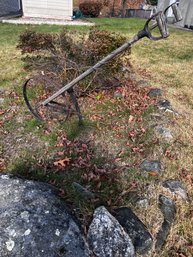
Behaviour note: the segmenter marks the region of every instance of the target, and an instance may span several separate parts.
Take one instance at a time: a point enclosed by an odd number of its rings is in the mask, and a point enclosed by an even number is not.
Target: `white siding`
[[[179,3],[179,8],[182,14],[183,19],[181,20],[183,21],[178,22],[177,25],[184,27],[186,24],[189,28],[189,26],[193,26],[193,0],[180,0]],[[176,1],[174,0],[158,0],[158,10],[163,10],[170,4]],[[172,13],[170,8],[170,12],[168,12],[168,17],[170,17]]]
[[[68,18],[68,19],[72,17],[72,0],[22,0],[23,10],[24,16],[33,17],[39,17],[43,18],[46,17],[60,19],[64,19]]]
[[[157,4],[158,11],[162,11],[164,10],[170,5],[176,2],[176,0],[168,0],[162,1],[164,0],[158,0],[158,6]],[[173,13],[171,8],[170,8],[167,13],[167,17],[173,17]]]
[[[179,4],[179,7],[181,11],[183,19],[180,23],[181,26],[183,26],[187,25],[189,28],[189,26],[193,26],[193,0],[181,0]]]

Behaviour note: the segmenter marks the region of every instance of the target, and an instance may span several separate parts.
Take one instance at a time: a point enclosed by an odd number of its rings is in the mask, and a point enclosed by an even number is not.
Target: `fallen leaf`
[[[158,175],[158,173],[154,171],[150,172],[148,172],[148,174],[154,176]]]
[[[67,163],[68,164],[70,162],[71,158],[65,157],[65,158],[54,162],[55,167],[56,166],[60,166],[65,167]]]

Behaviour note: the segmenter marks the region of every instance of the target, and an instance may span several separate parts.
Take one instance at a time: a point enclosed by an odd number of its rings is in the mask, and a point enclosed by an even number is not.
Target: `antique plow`
[[[181,14],[175,2],[166,8],[164,12],[160,11],[152,15],[146,22],[143,29],[141,30],[129,40],[121,46],[112,52],[83,73],[49,97],[45,94],[44,99],[39,102],[33,107],[30,103],[29,98],[27,92],[28,85],[32,79],[28,79],[25,83],[23,87],[23,91],[24,99],[28,107],[31,112],[36,118],[41,120],[44,119],[44,115],[42,115],[42,108],[51,108],[67,114],[67,116],[73,113],[77,114],[79,119],[79,123],[82,124],[82,117],[76,96],[73,88],[78,82],[82,80],[89,75],[94,72],[100,67],[105,64],[110,60],[121,53],[134,43],[145,37],[149,38],[151,40],[155,41],[163,39],[168,37],[169,35],[167,27],[167,21],[166,14],[169,8],[172,8],[173,13],[175,18],[175,22],[179,22],[182,18]],[[74,106],[75,107],[68,106],[64,103],[55,101],[55,99],[61,97],[65,100],[66,96],[65,92],[67,92]],[[153,35],[154,31],[157,34]]]

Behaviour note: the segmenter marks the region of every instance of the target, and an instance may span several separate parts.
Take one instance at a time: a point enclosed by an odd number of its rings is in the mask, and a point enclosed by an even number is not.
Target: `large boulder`
[[[86,257],[90,255],[84,239],[77,224],[73,218],[69,213],[63,201],[57,196],[57,192],[52,186],[42,183],[23,180],[5,174],[0,176],[0,257],[24,257],[28,256],[33,257],[56,257],[60,256],[65,257],[72,257],[77,256]]]

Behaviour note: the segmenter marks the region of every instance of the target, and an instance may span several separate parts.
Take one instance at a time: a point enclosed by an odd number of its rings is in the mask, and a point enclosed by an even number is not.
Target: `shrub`
[[[65,84],[72,80],[83,72],[89,67],[93,65],[108,54],[120,46],[126,41],[125,37],[119,34],[97,29],[96,27],[92,27],[88,35],[74,32],[72,33],[66,29],[57,34],[52,34],[36,32],[28,30],[20,34],[18,46],[25,55],[24,57],[25,67],[29,69],[41,78],[41,74],[44,74],[44,82],[56,85],[61,84]],[[114,81],[115,77],[118,78],[123,74],[122,69],[123,66],[129,66],[130,47],[128,50],[118,56],[91,75],[79,83],[81,91],[98,89],[112,85],[111,81]]]
[[[37,33],[31,30],[27,30],[20,34],[20,37],[18,47],[22,49],[22,53],[31,53],[35,51],[41,50],[50,50],[50,51],[54,50],[55,46],[54,48],[55,41],[54,43],[55,40],[53,35],[46,33]]]
[[[157,2],[157,0],[148,0],[149,4],[153,5],[157,5],[158,0]]]
[[[103,4],[100,2],[96,2],[86,1],[82,3],[79,6],[80,11],[81,11],[84,16],[94,17],[98,17],[100,13],[101,9],[102,11]]]
[[[109,6],[110,5],[110,1],[108,0],[103,0],[103,5],[105,6]]]
[[[90,53],[90,55],[93,59],[93,63],[98,61],[114,50],[116,49],[124,43],[125,43],[126,39],[125,37],[118,33],[106,31],[104,30],[100,30],[94,27],[90,30],[89,37],[86,44],[87,49],[89,49]],[[131,52],[130,48],[129,47],[125,52],[116,57],[111,61],[104,66],[103,69],[109,72],[111,73],[109,74],[120,72],[121,67],[124,65],[129,65],[129,56]],[[124,62],[127,60],[127,63]]]

